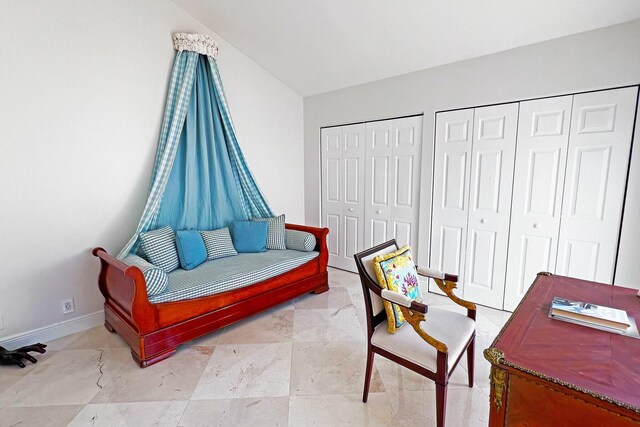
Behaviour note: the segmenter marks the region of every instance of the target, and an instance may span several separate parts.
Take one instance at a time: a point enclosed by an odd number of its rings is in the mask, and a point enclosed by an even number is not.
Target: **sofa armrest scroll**
[[[105,303],[119,306],[124,313],[128,314],[133,325],[142,333],[151,331],[155,322],[154,310],[148,299],[145,280],[142,272],[137,266],[130,266],[110,255],[102,248],[96,248],[92,250],[92,254],[101,260],[101,268],[98,280],[99,288],[105,299]]]

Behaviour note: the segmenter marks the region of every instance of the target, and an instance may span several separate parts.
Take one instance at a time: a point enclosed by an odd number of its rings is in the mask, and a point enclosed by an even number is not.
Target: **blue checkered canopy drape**
[[[188,229],[211,230],[226,226],[234,220],[271,217],[273,213],[247,165],[237,140],[216,62],[217,46],[209,36],[178,33],[174,35],[175,57],[147,202],[134,235],[118,255],[119,260],[137,250],[139,233],[167,225],[175,229]]]

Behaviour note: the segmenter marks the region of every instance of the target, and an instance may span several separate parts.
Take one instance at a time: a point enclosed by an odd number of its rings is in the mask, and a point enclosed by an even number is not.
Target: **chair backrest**
[[[376,256],[385,254],[396,251],[398,247],[395,240],[390,240],[386,242],[369,249],[365,250],[354,255],[354,257],[359,274],[365,301],[365,308],[367,312],[368,321],[368,325],[373,328],[382,320],[386,319],[386,314],[374,321],[374,319],[377,315],[384,312],[383,300],[377,295],[369,290],[367,283],[374,286],[378,286],[376,276],[373,267],[373,260]],[[369,334],[373,333],[370,329]]]

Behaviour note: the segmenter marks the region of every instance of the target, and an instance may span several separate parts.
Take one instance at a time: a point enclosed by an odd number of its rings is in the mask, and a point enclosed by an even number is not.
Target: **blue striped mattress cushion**
[[[189,271],[178,269],[168,274],[169,278],[169,283],[165,291],[160,294],[148,297],[151,303],[158,303],[185,300],[207,296],[251,285],[282,274],[306,263],[319,255],[318,251],[306,252],[287,249],[283,250],[270,250],[260,253],[241,253],[236,256],[223,258],[207,261],[194,269]]]

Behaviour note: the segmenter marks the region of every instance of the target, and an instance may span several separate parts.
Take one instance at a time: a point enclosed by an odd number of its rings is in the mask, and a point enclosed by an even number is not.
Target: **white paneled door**
[[[445,272],[459,275],[459,289],[463,291],[467,228],[469,185],[474,115],[474,109],[438,113],[436,117],[435,152],[433,191],[433,200],[430,266]],[[433,292],[442,293],[431,280],[428,289]]]
[[[571,116],[572,96],[565,96],[524,102],[520,103],[516,154],[511,215],[511,221],[504,301],[504,309],[513,311],[520,301],[539,272],[555,270],[567,150],[569,138],[569,125]]]
[[[419,193],[422,129],[422,116],[380,121],[341,127],[327,128],[321,130],[322,152],[322,225],[329,228],[329,265],[356,272],[353,254],[364,249],[393,238],[401,245],[408,244],[417,249]]]
[[[508,104],[475,109],[470,186],[468,223],[467,228],[467,248],[464,289],[464,298],[488,306],[502,306],[504,290],[509,232],[509,227],[518,117],[518,103]]]
[[[540,271],[606,283],[613,283],[628,172],[638,93],[638,86],[533,100],[436,114],[432,228],[430,266],[459,275],[458,287],[466,299],[487,306],[514,310]],[[430,286],[429,291],[439,291]]]
[[[413,249],[415,255],[417,258],[418,244],[419,202],[419,193],[421,162],[422,130],[423,116],[416,116],[392,120],[392,147],[391,178],[390,182],[391,192],[392,213],[391,218],[392,234],[399,246],[410,245]]]
[[[619,89],[574,95],[573,103],[561,222],[556,273],[573,277],[612,284],[623,206],[637,97],[637,87]]]
[[[372,247],[388,240],[392,234],[391,213],[391,184],[393,152],[392,145],[393,126],[390,120],[366,123],[366,150],[367,167],[365,173],[365,202],[366,206],[365,243],[366,247]]]
[[[365,241],[368,248],[395,237],[399,246],[409,245],[417,251],[417,232],[422,130],[422,116],[404,118],[368,123],[366,123],[366,155],[367,163],[365,191],[365,216],[366,220],[365,233]]]
[[[363,195],[364,173],[364,125],[352,125],[348,126],[323,129],[321,134],[322,146],[322,208],[323,226],[328,227],[330,231],[328,238],[329,261],[332,266],[349,270],[355,271],[355,264],[353,255],[362,249],[364,233],[364,199]]]

